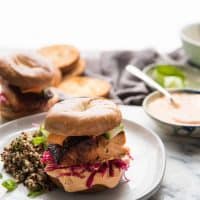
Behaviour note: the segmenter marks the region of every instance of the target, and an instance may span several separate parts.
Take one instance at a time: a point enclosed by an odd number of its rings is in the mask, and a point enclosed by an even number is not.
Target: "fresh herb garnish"
[[[47,139],[45,138],[47,137],[41,136],[36,136],[38,137],[34,137],[32,140],[32,142],[34,146],[38,146],[42,144],[45,144]]]
[[[30,191],[27,196],[31,198],[34,198],[43,194],[45,192],[41,190],[42,191]]]
[[[5,181],[3,181],[2,186],[6,188],[8,191],[9,192],[10,192],[16,189],[17,188],[17,184],[14,180],[10,179],[9,179]]]
[[[0,179],[4,178],[3,177],[3,174],[1,172],[0,174]]]
[[[40,127],[39,132],[40,136],[33,137],[32,142],[34,146],[38,146],[42,144],[44,144],[45,146],[47,139],[47,138],[49,134],[49,132],[45,129],[43,123]]]
[[[48,137],[49,133],[45,128],[43,123],[40,127],[39,132],[41,134],[46,137]]]
[[[185,85],[185,79],[186,79],[185,75],[181,69],[175,66],[171,65],[157,65],[154,70],[152,75],[153,75],[154,80],[155,80],[161,85],[166,88],[183,88]]]

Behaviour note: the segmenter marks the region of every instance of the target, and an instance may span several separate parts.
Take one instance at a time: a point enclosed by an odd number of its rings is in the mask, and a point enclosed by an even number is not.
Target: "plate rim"
[[[163,180],[165,174],[166,166],[167,159],[166,152],[164,145],[160,137],[153,131],[149,128],[144,127],[141,123],[135,122],[134,120],[130,120],[125,118],[122,120],[140,127],[141,128],[145,131],[151,134],[157,142],[158,143],[161,150],[162,160],[162,165],[161,167],[159,176],[155,182],[150,188],[150,189],[146,191],[143,195],[144,196],[139,197],[138,200],[145,199],[147,199],[157,192],[159,189]],[[0,129],[4,128],[13,124],[18,123],[25,120],[37,117],[44,117],[46,114],[46,112],[42,112],[44,113],[38,113],[33,115],[27,116],[20,118],[7,122],[0,124]]]
[[[161,149],[162,153],[162,166],[160,172],[160,176],[157,180],[147,192],[141,197],[137,200],[144,199],[148,199],[150,197],[158,191],[160,187],[162,182],[165,175],[166,165],[167,161],[167,157],[165,147],[160,137],[153,131],[149,128],[144,127],[142,124],[131,120],[125,119],[122,120],[134,124],[138,126],[144,130],[148,132],[155,138]]]

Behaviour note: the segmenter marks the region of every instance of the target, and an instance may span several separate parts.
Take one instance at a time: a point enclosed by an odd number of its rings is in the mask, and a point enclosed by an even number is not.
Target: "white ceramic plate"
[[[148,130],[144,128],[140,125],[130,121],[124,120],[124,124],[126,129],[127,141],[128,145],[131,150],[131,154],[134,158],[128,171],[126,175],[130,180],[128,183],[120,183],[118,187],[114,189],[101,192],[97,193],[75,193],[77,194],[66,193],[60,190],[48,193],[38,197],[37,200],[66,200],[64,199],[74,200],[120,200],[147,199],[158,190],[162,180],[164,173],[165,169],[166,159],[165,152],[163,144],[157,135]],[[12,139],[18,135],[23,131],[32,129],[32,123],[41,123],[44,118],[45,114],[39,114],[19,119],[0,126],[0,151],[2,152],[4,146],[6,146]],[[24,186],[20,185],[16,190],[4,196],[2,200],[24,199],[22,200],[28,199],[27,194],[28,192]]]

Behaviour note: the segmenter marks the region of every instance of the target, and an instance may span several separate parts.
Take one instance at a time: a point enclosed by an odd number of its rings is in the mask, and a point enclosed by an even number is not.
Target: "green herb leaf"
[[[30,191],[27,196],[33,198],[34,198],[43,194],[45,192],[43,191]]]
[[[49,134],[49,132],[44,128],[44,124],[43,124],[40,126],[39,133],[40,136],[37,136],[32,139],[32,142],[34,146],[38,146],[42,144],[44,144],[45,146],[47,139],[47,138]]]
[[[45,128],[43,123],[40,127],[39,131],[43,136],[48,137],[49,133]]]
[[[0,174],[0,179],[4,178],[3,177],[3,174],[1,172]]]
[[[38,146],[42,144],[45,144],[47,140],[47,138],[43,136],[36,136],[38,137],[34,137],[32,140],[32,142],[34,146]]]
[[[17,184],[14,180],[10,179],[7,180],[2,183],[2,186],[6,188],[8,191],[9,192],[10,192],[16,189],[17,188]]]

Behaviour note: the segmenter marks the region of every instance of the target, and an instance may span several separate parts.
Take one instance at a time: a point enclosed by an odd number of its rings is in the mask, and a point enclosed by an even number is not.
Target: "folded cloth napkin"
[[[140,51],[118,51],[96,52],[91,52],[83,53],[83,57],[86,59],[87,67],[85,74],[86,75],[90,76],[104,79],[110,82],[112,86],[112,89],[110,93],[110,98],[114,99],[117,103],[129,105],[141,105],[143,100],[151,91],[145,83],[135,77],[125,70],[125,66],[128,64],[132,64],[136,66],[142,70],[147,66],[154,63],[161,61],[162,57],[159,53],[152,49],[147,49]],[[185,57],[181,49],[171,53],[167,57],[172,61],[181,63],[185,62]]]

